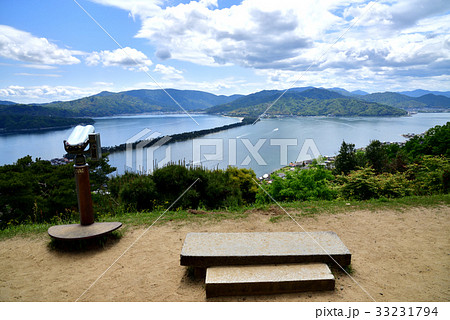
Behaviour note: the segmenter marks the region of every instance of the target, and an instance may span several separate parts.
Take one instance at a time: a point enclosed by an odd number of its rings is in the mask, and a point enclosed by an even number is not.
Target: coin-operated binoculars
[[[91,154],[92,159],[99,159],[101,156],[100,137],[99,133],[95,134],[95,128],[91,125],[86,126],[78,126],[73,130],[68,139],[64,141],[64,147],[67,153],[75,155],[75,163],[74,167],[79,210],[80,214],[80,221],[81,225],[89,225],[94,223],[94,219],[89,178],[89,166],[86,162],[85,151],[86,147],[91,146],[87,152]]]
[[[66,141],[64,139],[64,148],[67,153],[75,155],[74,166],[78,204],[80,215],[80,225],[60,225],[49,228],[48,232],[51,237],[58,239],[70,240],[91,238],[97,236],[102,235],[120,228],[122,224],[119,222],[94,223],[94,217],[89,177],[89,166],[86,162],[86,154],[90,155],[93,160],[97,160],[101,158],[101,153],[100,134],[96,133],[92,125],[83,126],[77,125]]]

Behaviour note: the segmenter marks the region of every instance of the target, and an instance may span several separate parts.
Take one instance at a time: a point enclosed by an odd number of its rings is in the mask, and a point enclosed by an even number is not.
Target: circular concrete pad
[[[87,239],[99,236],[104,235],[117,229],[122,226],[122,222],[104,222],[100,223],[94,223],[90,225],[73,224],[67,225],[61,225],[53,226],[48,229],[48,234],[53,238],[61,240],[76,240]]]

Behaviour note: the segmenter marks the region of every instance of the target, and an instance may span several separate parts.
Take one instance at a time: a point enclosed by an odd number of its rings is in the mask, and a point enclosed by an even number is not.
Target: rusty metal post
[[[86,164],[84,156],[77,155],[74,167],[78,202],[78,206],[80,214],[80,225],[89,225],[94,223],[94,218],[92,202],[90,186],[89,175],[89,165]]]
[[[80,224],[55,225],[49,228],[48,233],[53,239],[64,240],[77,240],[88,239],[104,235],[118,229],[122,226],[122,222],[103,222],[95,223],[93,209],[89,177],[89,167],[86,163],[85,153],[91,153],[91,158],[96,160],[100,159],[101,155],[100,134],[96,134],[93,126],[89,125],[87,126],[77,126],[73,131],[67,140],[64,140],[64,148],[68,154],[75,155],[74,168],[78,205],[80,216]],[[89,144],[90,146],[89,150],[84,151]]]

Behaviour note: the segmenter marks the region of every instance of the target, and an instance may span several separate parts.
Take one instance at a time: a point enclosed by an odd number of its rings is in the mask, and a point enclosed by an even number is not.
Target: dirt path
[[[403,212],[387,210],[377,212],[359,211],[332,215],[324,214],[313,217],[302,217],[297,221],[308,231],[335,231],[352,252],[353,277],[359,284],[343,273],[336,272],[336,289],[332,292],[312,292],[267,296],[232,297],[208,299],[214,301],[371,301],[370,297],[358,285],[362,287],[377,301],[450,301],[450,280],[448,276],[450,263],[450,224],[449,220],[450,206],[431,209],[416,208]],[[206,301],[203,281],[190,279],[185,268],[179,265],[179,256],[185,235],[189,232],[213,232],[302,231],[292,220],[285,220],[275,223],[269,222],[270,213],[255,213],[242,220],[225,220],[220,222],[186,223],[175,222],[153,227],[90,289],[82,296],[81,301]],[[60,252],[48,248],[49,238],[45,235],[34,238],[16,238],[0,241],[0,301],[75,301],[130,245],[145,229],[127,229],[122,238],[103,249],[80,253]]]

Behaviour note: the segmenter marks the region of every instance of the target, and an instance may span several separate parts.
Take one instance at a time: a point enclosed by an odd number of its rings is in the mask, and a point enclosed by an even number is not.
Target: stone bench
[[[206,272],[205,288],[207,298],[222,296],[269,294],[291,293],[296,292],[313,291],[334,290],[335,284],[335,279],[328,266],[323,263],[313,263],[311,264],[266,265],[250,266],[209,267]]]
[[[330,231],[324,232],[265,232],[243,233],[190,233],[186,236],[180,256],[180,264],[184,266],[191,266],[201,268],[207,268],[213,266],[285,264],[320,262],[330,264],[337,263],[343,267],[351,264],[351,253],[336,234]]]

